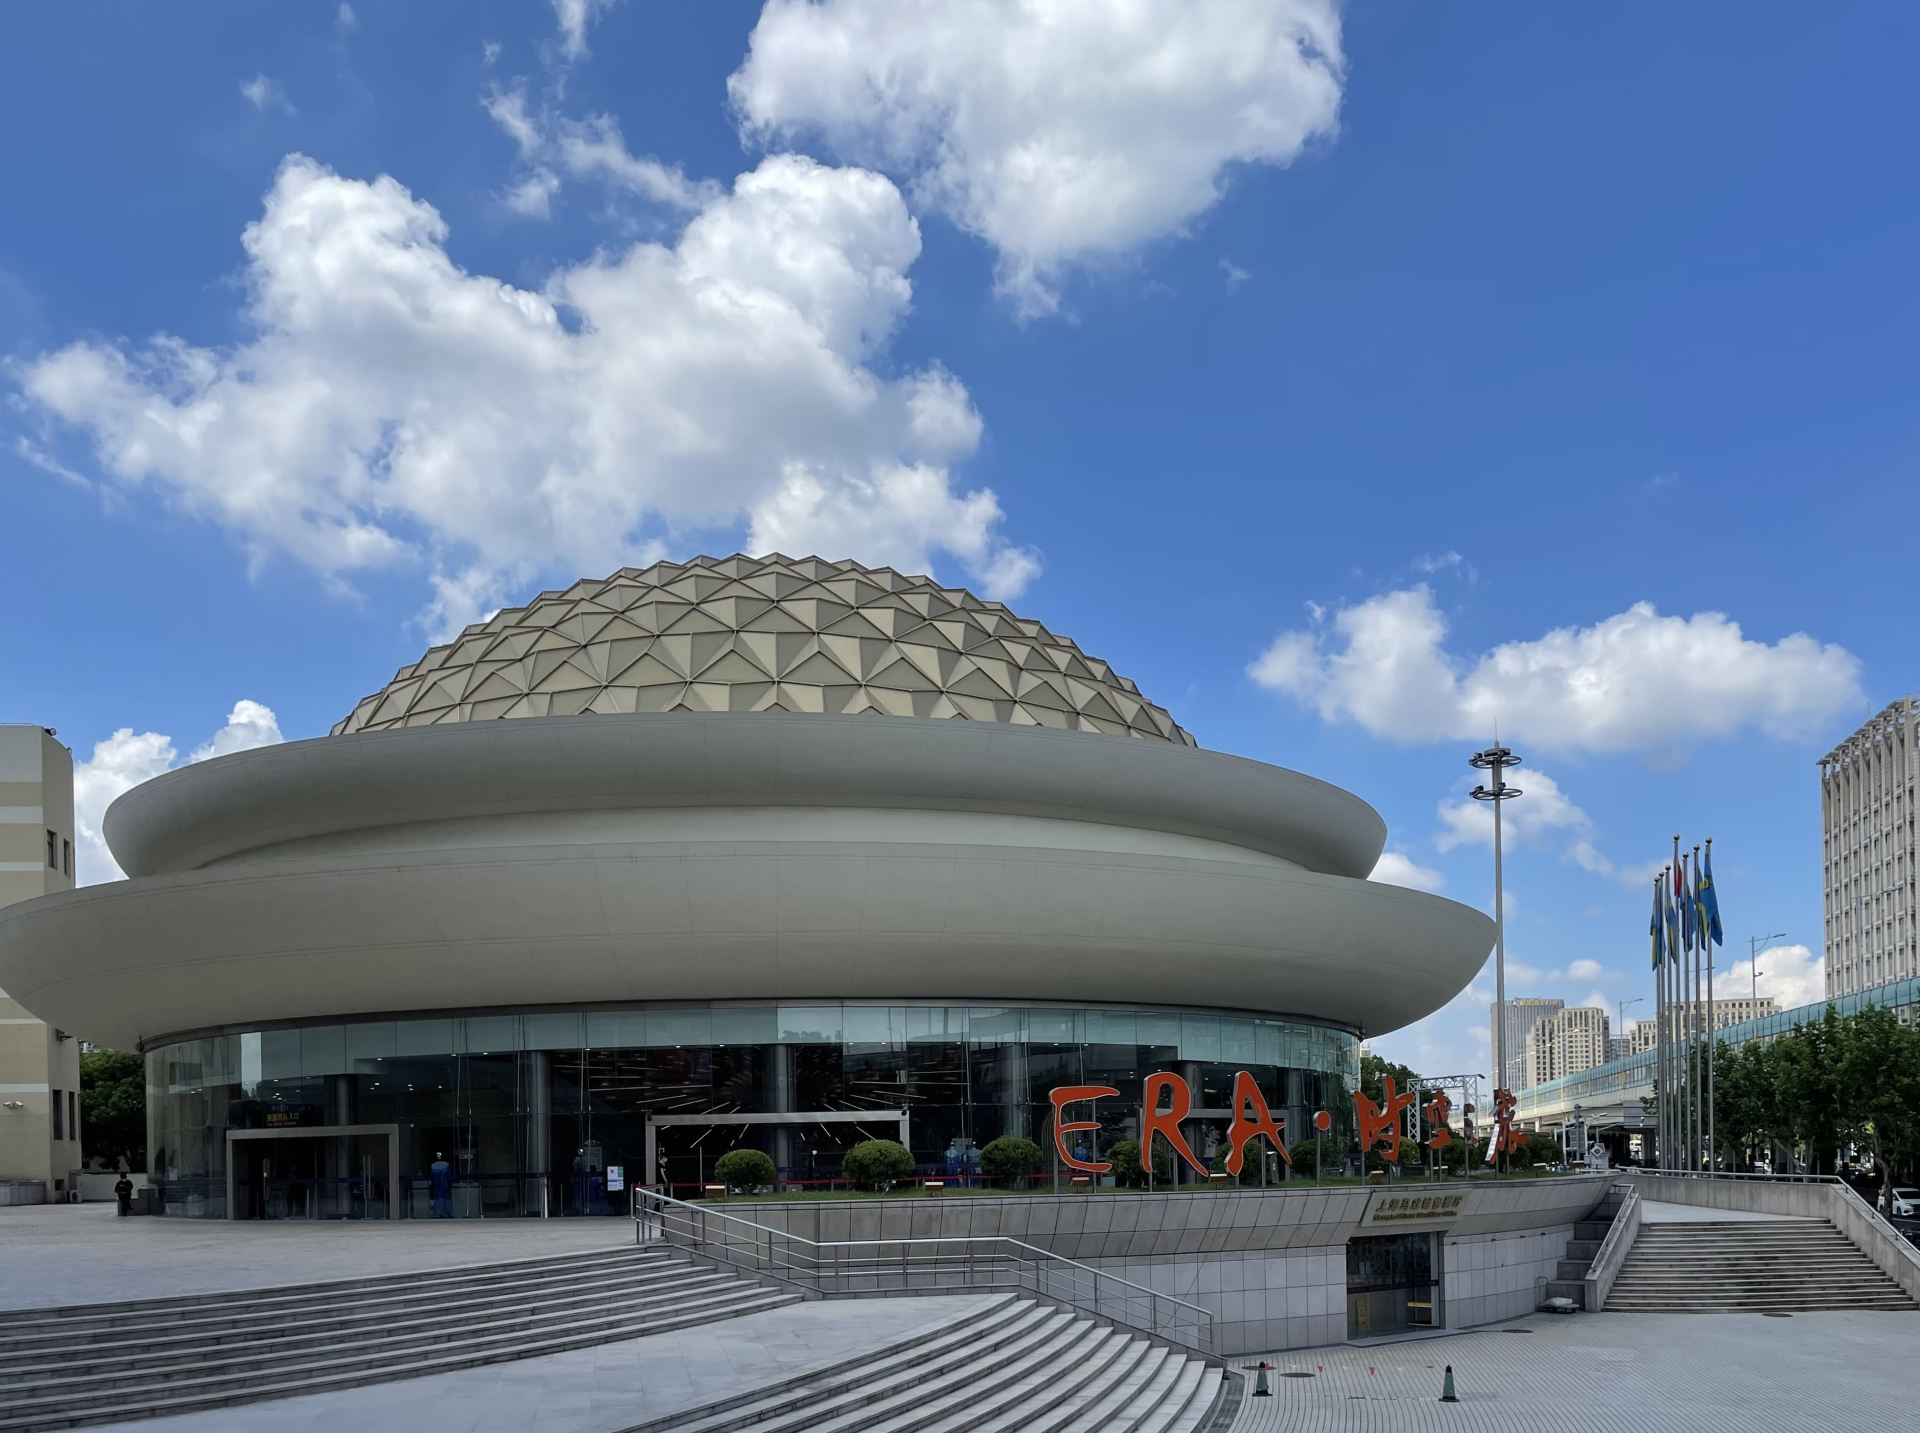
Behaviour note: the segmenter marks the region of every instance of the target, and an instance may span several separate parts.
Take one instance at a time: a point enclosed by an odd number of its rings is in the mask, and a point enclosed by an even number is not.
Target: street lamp
[[[1750,937],[1750,972],[1752,984],[1752,998],[1755,1016],[1757,1017],[1757,979],[1759,973],[1757,969],[1757,950],[1768,942],[1785,938],[1786,932],[1778,932],[1763,936]]]
[[[1625,1024],[1625,1011],[1632,1006],[1645,1002],[1645,997],[1636,997],[1631,999],[1624,999],[1617,1001],[1617,1026],[1620,1038],[1626,1039]]]
[[[1503,854],[1501,804],[1520,795],[1522,789],[1505,784],[1504,771],[1522,761],[1508,749],[1496,744],[1469,757],[1470,767],[1492,772],[1490,784],[1476,786],[1470,794],[1473,799],[1492,802],[1494,819],[1495,911],[1496,931],[1496,1013],[1493,1042],[1495,1091],[1509,1087],[1508,1054],[1505,1048],[1506,1020],[1504,985],[1504,933]]]

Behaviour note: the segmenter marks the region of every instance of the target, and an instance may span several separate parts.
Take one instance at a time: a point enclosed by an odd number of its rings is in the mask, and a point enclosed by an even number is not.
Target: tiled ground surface
[[[1817,1433],[1912,1433],[1920,1424],[1920,1313],[1807,1313],[1780,1320],[1757,1315],[1539,1314],[1488,1330],[1371,1348],[1330,1348],[1269,1355],[1280,1371],[1312,1371],[1314,1378],[1273,1378],[1274,1396],[1245,1399],[1233,1433],[1711,1433]],[[1454,1366],[1459,1403],[1439,1404],[1444,1366]]]
[[[163,1297],[178,1294],[344,1279],[383,1273],[564,1254],[632,1243],[632,1227],[626,1219],[499,1221],[408,1221],[356,1223],[253,1223],[142,1217],[119,1219],[110,1204],[0,1207],[0,1310]]]
[[[928,1327],[967,1317],[987,1302],[985,1298],[949,1297],[812,1302],[681,1331],[581,1350],[355,1389],[111,1426],[128,1433],[395,1433],[608,1433],[886,1347]]]
[[[1774,1221],[1788,1216],[1738,1210],[1724,1210],[1707,1207],[1676,1204],[1648,1200],[1642,1203],[1642,1222],[1660,1223],[1675,1222]]]

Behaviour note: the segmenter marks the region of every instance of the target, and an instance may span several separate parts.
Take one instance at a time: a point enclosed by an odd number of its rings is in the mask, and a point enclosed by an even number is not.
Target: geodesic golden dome
[[[505,609],[402,669],[332,729],[334,734],[451,722],[591,713],[746,712],[845,713],[964,719],[1138,736],[1197,745],[1164,709],[1143,699],[1134,683],[1041,624],[968,592],[887,568],[774,554],[664,562],[542,593],[525,607]]]

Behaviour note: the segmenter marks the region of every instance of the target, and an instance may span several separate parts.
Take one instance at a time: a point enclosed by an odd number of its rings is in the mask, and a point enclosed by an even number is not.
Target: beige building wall
[[[49,1199],[60,1197],[82,1159],[78,1118],[79,1041],[41,1021],[0,990],[0,1181],[38,1181]],[[48,731],[36,725],[0,724],[0,906],[74,888],[74,839],[72,754]]]
[[[1916,834],[1916,785],[1920,780],[1920,694],[1896,700],[1820,760],[1821,788],[1826,997],[1831,998],[1920,975],[1920,910],[1916,909],[1916,877],[1920,875],[1920,848]]]
[[[1774,997],[1714,999],[1711,1005],[1712,1027],[1715,1031],[1778,1013],[1777,1001]],[[1657,1042],[1657,1022],[1651,1018],[1634,1023],[1629,1037],[1631,1053],[1642,1053],[1654,1050]],[[1708,1004],[1703,1001],[1689,1007],[1677,1007],[1669,1013],[1671,1033],[1677,1038],[1688,1029],[1689,1011],[1697,1021]]]
[[[1525,1056],[1531,1086],[1585,1071],[1605,1062],[1608,1056],[1609,1022],[1605,1011],[1588,1006],[1562,1008],[1544,1018],[1526,1033]]]

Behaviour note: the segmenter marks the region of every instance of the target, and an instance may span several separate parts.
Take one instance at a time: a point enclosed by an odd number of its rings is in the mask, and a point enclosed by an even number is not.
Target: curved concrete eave
[[[1259,762],[1154,740],[954,720],[770,713],[674,713],[495,720],[359,733],[287,743],[190,765],[138,786],[113,802],[104,821],[110,847],[130,875],[149,876],[196,869],[244,851],[347,830],[475,816],[615,808],[738,805],[866,806],[998,812],[1080,820],[1186,834],[1265,852],[1313,871],[1365,878],[1384,846],[1385,823],[1361,798],[1315,778]]]
[[[1492,923],[1477,911],[1438,897],[1372,882],[1228,862],[1038,849],[843,847],[739,843],[725,851],[637,846],[446,853],[398,866],[389,859],[281,861],[125,881],[37,899],[0,911],[0,984],[37,1015],[96,1042],[126,1049],[178,1030],[387,1012],[697,999],[928,999],[990,1004],[1025,1000],[1208,1007],[1307,1016],[1379,1035],[1437,1010],[1473,977],[1491,944]]]

